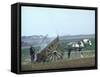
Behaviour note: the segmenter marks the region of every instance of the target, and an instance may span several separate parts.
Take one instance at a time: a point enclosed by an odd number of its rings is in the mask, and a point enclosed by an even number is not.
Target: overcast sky
[[[22,36],[40,35],[45,35],[47,34],[51,36],[54,35],[58,34],[59,35],[73,35],[88,34],[94,34],[95,32],[95,11],[93,10],[82,10],[70,9],[48,8],[34,7],[30,7],[22,6],[21,14],[22,18],[21,16],[22,20],[21,18],[22,24],[21,23],[22,27]]]

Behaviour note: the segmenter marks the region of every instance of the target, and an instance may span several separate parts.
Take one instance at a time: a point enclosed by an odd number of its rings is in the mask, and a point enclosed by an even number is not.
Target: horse
[[[82,52],[81,54],[82,49],[86,47],[88,45],[90,45],[91,47],[92,43],[91,40],[87,39],[81,39],[83,40],[69,42],[67,45],[68,45],[68,58],[70,58],[71,51],[74,50],[75,51],[79,51],[81,55],[82,58],[83,56]]]

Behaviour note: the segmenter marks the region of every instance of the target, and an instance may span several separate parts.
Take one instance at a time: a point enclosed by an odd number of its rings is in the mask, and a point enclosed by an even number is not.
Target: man
[[[35,54],[35,48],[31,46],[30,49],[30,50],[31,62],[34,62]]]

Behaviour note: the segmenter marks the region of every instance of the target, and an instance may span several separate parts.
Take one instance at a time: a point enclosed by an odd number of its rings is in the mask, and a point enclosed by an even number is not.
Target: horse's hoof
[[[82,58],[85,56],[81,55],[81,59]]]

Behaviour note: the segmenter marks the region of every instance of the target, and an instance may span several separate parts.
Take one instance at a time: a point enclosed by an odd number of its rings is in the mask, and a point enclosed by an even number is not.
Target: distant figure
[[[35,56],[35,48],[31,46],[30,49],[30,50],[31,62],[34,62]]]

